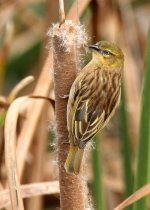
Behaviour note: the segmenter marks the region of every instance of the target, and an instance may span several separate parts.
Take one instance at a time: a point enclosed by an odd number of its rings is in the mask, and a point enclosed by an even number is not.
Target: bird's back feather
[[[118,103],[120,97],[121,75],[115,71],[106,71],[103,69],[96,68],[94,74],[93,72],[89,72],[80,78],[80,82],[75,81],[73,87],[74,91],[74,95],[69,98],[68,107],[68,112],[72,113],[68,117],[68,124],[69,128],[68,129],[73,137],[74,144],[80,148],[84,148],[85,144],[91,139],[92,139],[95,134],[104,127],[109,120],[112,115],[113,111]]]

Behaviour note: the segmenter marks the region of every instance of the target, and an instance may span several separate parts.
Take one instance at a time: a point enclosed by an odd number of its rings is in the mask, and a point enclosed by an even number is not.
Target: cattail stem
[[[65,21],[65,17],[64,6],[64,0],[59,0],[59,14],[60,24],[61,24]]]
[[[67,116],[66,112],[67,108],[67,99],[63,99],[62,97],[69,94],[70,88],[76,76],[76,55],[74,43],[73,43],[68,53],[63,45],[63,41],[61,35],[61,28],[64,27],[63,30],[67,30],[67,33],[69,33],[69,37],[73,36],[73,27],[65,27],[64,23],[58,30],[56,34],[53,39],[54,59],[54,72],[55,94],[55,107],[56,117],[57,129],[58,151],[58,160],[59,170],[60,192],[60,202],[61,210],[83,210],[84,208],[83,182],[79,176],[69,174],[65,172],[64,166],[66,159],[68,151],[69,144],[67,126]]]

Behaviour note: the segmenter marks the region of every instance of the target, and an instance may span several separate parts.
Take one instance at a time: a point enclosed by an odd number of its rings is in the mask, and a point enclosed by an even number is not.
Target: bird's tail
[[[69,149],[69,151],[65,164],[65,169],[67,173],[70,173],[79,174],[82,160],[83,156],[84,149],[80,149],[76,146],[72,146],[72,144]]]

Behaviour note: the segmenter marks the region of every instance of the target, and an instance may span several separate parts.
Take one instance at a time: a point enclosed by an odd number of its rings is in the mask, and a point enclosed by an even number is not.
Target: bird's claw
[[[69,94],[61,96],[60,95],[58,96],[62,99],[68,99],[69,98]]]

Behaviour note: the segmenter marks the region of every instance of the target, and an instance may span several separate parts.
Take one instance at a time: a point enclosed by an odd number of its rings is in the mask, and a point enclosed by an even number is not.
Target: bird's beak
[[[91,49],[98,51],[99,51],[99,49],[98,45],[94,44],[93,45],[89,45],[88,48]]]

